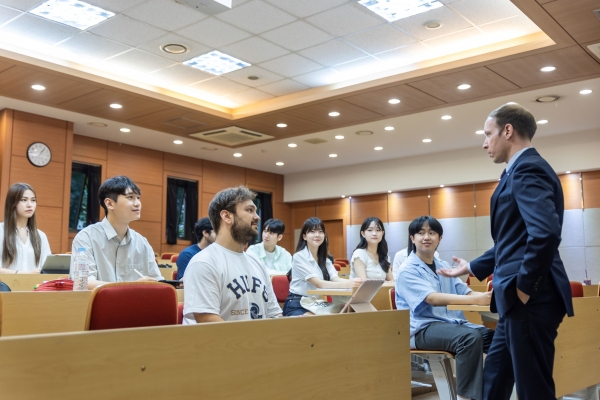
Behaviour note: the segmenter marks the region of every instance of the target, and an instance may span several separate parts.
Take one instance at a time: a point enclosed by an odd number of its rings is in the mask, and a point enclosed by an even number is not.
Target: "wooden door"
[[[344,230],[343,220],[339,219],[339,220],[323,220],[328,237],[329,243],[329,250],[332,255],[336,258],[346,258],[345,244],[344,241],[343,228]]]

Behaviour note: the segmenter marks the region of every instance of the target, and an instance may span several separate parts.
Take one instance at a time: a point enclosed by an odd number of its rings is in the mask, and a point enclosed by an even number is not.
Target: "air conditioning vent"
[[[327,141],[323,139],[318,138],[314,138],[312,139],[304,140],[304,142],[312,144],[319,144],[326,143]]]
[[[264,134],[248,130],[240,127],[233,126],[231,127],[223,128],[211,131],[190,134],[190,136],[207,141],[231,147],[236,146],[254,143],[270,139],[274,139],[274,137],[269,135]]]
[[[598,10],[593,10],[593,11],[598,18],[600,19],[600,9],[596,9]]]
[[[596,44],[589,45],[587,46],[590,51],[599,59],[600,59],[600,43],[596,43]]]

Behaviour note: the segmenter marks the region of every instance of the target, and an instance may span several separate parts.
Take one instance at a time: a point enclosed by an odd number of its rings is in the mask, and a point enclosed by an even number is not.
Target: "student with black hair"
[[[381,279],[389,281],[393,281],[392,270],[388,255],[388,247],[385,238],[385,230],[382,221],[376,217],[368,217],[362,224],[360,230],[360,241],[353,253],[350,262],[350,278]]]
[[[317,288],[348,288],[359,286],[364,280],[360,278],[344,279],[339,277],[331,261],[327,258],[328,250],[327,237],[324,224],[320,219],[313,217],[305,221],[302,227],[297,247],[292,262],[292,279],[290,283],[290,292],[284,305],[283,316],[313,315],[301,306],[300,302],[303,296],[307,296],[307,290],[313,290]]]
[[[181,280],[191,259],[198,253],[214,242],[216,238],[216,234],[208,217],[203,217],[194,225],[194,233],[199,242],[192,245],[183,250],[179,255],[176,262],[177,268],[177,279]]]
[[[262,235],[262,242],[251,246],[247,249],[247,253],[260,261],[266,268],[270,276],[277,275],[284,275],[290,270],[291,266],[292,257],[287,250],[277,244],[282,238],[285,230],[285,226],[283,222],[277,219],[269,219],[264,224]]]
[[[440,275],[438,271],[452,268],[445,262],[433,256],[442,238],[443,228],[437,220],[430,216],[421,216],[409,224],[409,255],[399,270],[396,282],[396,308],[410,310],[410,345],[412,349],[447,351],[455,354],[458,399],[482,399],[483,383],[483,353],[487,353],[493,338],[494,331],[483,326],[469,323],[462,312],[448,310],[447,305],[454,304],[490,305],[491,292],[481,293],[474,292],[458,277],[447,277]]]
[[[98,193],[98,199],[105,212],[105,218],[100,222],[88,226],[79,232],[73,240],[72,249],[73,254],[77,254],[77,249],[82,247],[86,249],[86,254],[92,262],[90,266],[88,289],[93,288],[107,282],[136,281],[152,281],[163,280],[155,260],[154,251],[146,239],[129,227],[130,223],[139,219],[141,214],[140,188],[127,176],[116,176],[106,180],[101,186]],[[73,275],[73,262],[70,269]],[[145,277],[140,279],[138,272]]]

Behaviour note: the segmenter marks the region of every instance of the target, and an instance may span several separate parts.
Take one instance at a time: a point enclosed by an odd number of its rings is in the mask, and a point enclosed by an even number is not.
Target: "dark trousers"
[[[516,380],[516,389],[519,400],[556,400],[554,381],[552,377],[555,351],[554,342],[557,335],[557,330],[566,312],[563,303],[558,294],[553,283],[549,282],[538,298],[529,300],[525,306],[519,299],[499,321],[492,344],[486,358],[484,372],[484,400],[509,400]]]
[[[467,326],[435,321],[415,334],[415,344],[418,350],[441,350],[455,353],[457,385],[457,394],[461,396],[476,399],[482,399],[483,377],[483,353],[487,353],[494,336],[494,331],[485,327],[473,328]]]

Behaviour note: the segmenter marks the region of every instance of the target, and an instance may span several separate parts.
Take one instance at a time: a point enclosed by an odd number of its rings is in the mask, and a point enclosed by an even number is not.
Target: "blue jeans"
[[[299,304],[303,296],[297,295],[290,292],[284,304],[283,311],[283,316],[298,316],[303,315],[309,311],[305,309]]]

